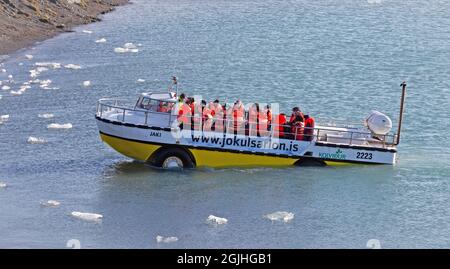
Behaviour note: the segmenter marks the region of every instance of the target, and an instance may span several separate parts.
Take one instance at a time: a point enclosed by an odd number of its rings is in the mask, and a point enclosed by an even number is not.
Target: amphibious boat
[[[128,105],[122,99],[112,98],[104,98],[97,101],[96,120],[102,140],[118,152],[133,159],[149,163],[155,166],[165,168],[222,167],[312,165],[375,164],[385,164],[392,165],[396,164],[397,146],[399,144],[406,89],[406,82],[401,83],[402,90],[400,114],[397,133],[392,133],[392,120],[381,112],[373,111],[360,126],[316,125],[312,127],[302,127],[303,134],[301,139],[289,133],[292,127],[281,129],[276,120],[276,110],[264,126],[253,123],[247,109],[240,119],[233,118],[233,105],[229,106],[230,114],[225,107],[222,113],[217,113],[213,116],[191,113],[188,120],[179,118],[183,105],[176,91],[171,87],[166,91],[142,93],[134,104]],[[172,83],[177,86],[176,78]],[[282,136],[278,131],[284,130]]]

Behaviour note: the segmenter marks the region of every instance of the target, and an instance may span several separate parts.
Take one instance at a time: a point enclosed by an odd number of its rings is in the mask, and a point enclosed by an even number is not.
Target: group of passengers
[[[227,108],[226,104],[221,105],[218,99],[208,103],[203,99],[198,105],[194,98],[181,94],[178,99],[178,104],[166,102],[160,102],[157,112],[170,112],[176,104],[178,110],[177,117],[180,127],[185,129],[190,127],[193,130],[197,130],[221,132],[225,131],[254,136],[269,136],[273,128],[273,136],[286,139],[290,139],[312,141],[314,134],[314,119],[308,115],[304,114],[298,107],[293,107],[289,122],[285,114],[273,115],[270,105],[261,106],[257,103],[251,105],[247,112],[242,102],[238,100],[231,106]]]

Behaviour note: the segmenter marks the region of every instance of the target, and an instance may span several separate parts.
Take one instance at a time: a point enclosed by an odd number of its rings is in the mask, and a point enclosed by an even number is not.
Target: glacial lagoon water
[[[34,83],[19,96],[0,89],[0,115],[10,115],[9,119],[0,125],[0,181],[8,185],[0,190],[0,248],[65,248],[68,240],[78,239],[82,248],[365,248],[369,239],[378,239],[382,248],[442,248],[450,246],[450,143],[448,137],[450,130],[450,5],[448,1],[388,0],[375,1],[355,0],[282,1],[277,0],[257,1],[135,0],[133,4],[117,8],[116,12],[105,15],[102,22],[84,26],[13,54],[4,60],[0,79],[15,92],[27,81],[36,61],[80,65],[82,69],[62,68],[43,71],[37,78],[51,81],[45,88]],[[167,86],[171,75],[178,76],[183,91],[202,95],[208,99],[278,102],[288,112],[290,107],[298,105],[322,122],[331,119],[360,122],[374,109],[385,112],[397,123],[401,81],[409,82],[402,140],[396,166],[370,166],[262,168],[198,169],[179,172],[158,170],[121,156],[100,141],[94,119],[96,100],[102,97],[114,96],[136,98],[140,92]],[[104,216],[100,221],[87,221],[71,216],[72,211],[97,213]],[[289,221],[272,221],[265,216],[278,211],[293,213],[295,217]],[[137,52],[118,53],[113,50],[129,42],[140,45]],[[222,225],[212,225],[205,222],[209,215],[226,218],[228,222]],[[71,129],[47,129],[52,123],[73,125]],[[156,236],[179,238],[168,242],[157,242]],[[49,199],[60,202],[60,206],[43,206]],[[43,139],[42,143],[28,143],[29,136]],[[5,82],[12,73],[15,83]],[[31,61],[24,55],[34,55]]]

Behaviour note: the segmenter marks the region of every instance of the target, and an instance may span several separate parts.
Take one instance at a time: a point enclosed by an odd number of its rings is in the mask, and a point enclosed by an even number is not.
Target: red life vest
[[[274,117],[274,137],[284,138],[284,126],[286,123],[286,116],[281,114],[279,115]]]
[[[303,140],[304,127],[304,123],[300,121],[298,121],[293,124],[292,127],[292,133],[294,133],[296,141],[297,140]]]
[[[314,127],[315,125],[314,118],[310,117],[309,118],[305,120],[305,128],[304,130],[305,140],[310,141],[312,140],[314,133]]]

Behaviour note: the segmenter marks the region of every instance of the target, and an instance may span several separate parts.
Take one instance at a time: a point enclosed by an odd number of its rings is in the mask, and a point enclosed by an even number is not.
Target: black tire
[[[298,160],[295,164],[295,165],[300,166],[326,166],[326,163],[322,160],[309,157],[307,158],[302,158]]]
[[[155,166],[158,167],[162,167],[166,168],[168,167],[164,167],[164,164],[169,158],[174,157],[179,159],[182,163],[182,167],[179,168],[194,168],[195,166],[193,159],[187,151],[183,149],[175,147],[171,147],[173,148],[164,148],[155,153],[155,155],[151,158],[150,163]]]

